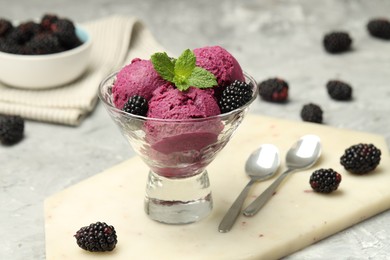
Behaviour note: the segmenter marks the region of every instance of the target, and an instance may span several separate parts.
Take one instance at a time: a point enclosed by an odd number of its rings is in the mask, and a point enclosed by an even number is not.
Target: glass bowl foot
[[[169,178],[163,177],[151,171],[149,173],[146,189],[145,203],[144,204],[146,214],[152,219],[159,222],[170,224],[186,224],[198,221],[209,215],[213,206],[210,184],[207,171],[205,170],[200,173],[189,177],[177,178]]]

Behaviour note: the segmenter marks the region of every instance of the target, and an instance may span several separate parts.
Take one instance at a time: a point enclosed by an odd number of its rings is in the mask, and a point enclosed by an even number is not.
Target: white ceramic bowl
[[[58,53],[53,54],[35,55],[22,55],[0,52],[0,81],[6,85],[19,88],[38,89],[42,89],[56,87],[60,86],[75,80],[83,74],[88,67],[92,42],[90,34],[83,28],[77,25],[76,28],[76,34],[83,43],[79,46],[73,49]]]

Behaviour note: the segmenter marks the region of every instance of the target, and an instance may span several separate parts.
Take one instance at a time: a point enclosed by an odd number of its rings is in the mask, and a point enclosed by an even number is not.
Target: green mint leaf
[[[155,69],[162,78],[174,84],[178,90],[183,91],[187,90],[191,86],[199,88],[209,88],[217,85],[216,79],[214,75],[208,71],[202,68],[196,66],[196,56],[191,50],[187,49],[176,59],[169,57],[166,52],[160,53],[156,53],[151,56],[151,61]]]
[[[195,67],[192,72],[192,73],[188,79],[189,86],[193,86],[199,88],[209,88],[217,85],[218,84],[216,79],[214,75],[208,71],[200,67]]]
[[[156,53],[151,56],[151,61],[153,65],[154,68],[163,79],[172,82],[175,75],[175,61],[170,58],[167,54],[168,53],[162,52],[164,53]]]
[[[175,63],[174,70],[174,72],[175,76],[179,76],[177,78],[179,79],[186,80],[189,78],[192,73],[193,69],[195,68],[196,62],[196,57],[192,51],[188,49],[187,49],[178,57]],[[182,83],[180,82],[174,82],[177,83]]]
[[[173,67],[174,67],[177,59],[175,58],[170,58],[173,65]]]

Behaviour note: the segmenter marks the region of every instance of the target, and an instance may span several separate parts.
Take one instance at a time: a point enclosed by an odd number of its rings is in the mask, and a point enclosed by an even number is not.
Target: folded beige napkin
[[[91,55],[90,66],[86,74],[75,82],[65,86],[49,89],[36,90],[18,89],[5,86],[0,83],[0,114],[16,114],[28,119],[70,125],[78,125],[86,115],[93,110],[97,101],[97,91],[100,81],[110,73],[118,69],[135,57],[145,58],[149,58],[152,53],[164,50],[156,41],[148,29],[137,18],[120,16],[116,15],[83,24],[81,25],[90,32],[93,41]]]

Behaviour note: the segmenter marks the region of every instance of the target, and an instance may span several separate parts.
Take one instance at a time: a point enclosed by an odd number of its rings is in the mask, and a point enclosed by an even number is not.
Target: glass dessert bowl
[[[141,116],[131,114],[117,108],[114,103],[112,89],[117,73],[110,75],[101,82],[98,94],[106,109],[111,117],[135,151],[150,168],[146,186],[145,204],[145,212],[150,218],[159,222],[171,224],[183,224],[195,222],[205,217],[211,212],[213,204],[210,184],[206,168],[229,141],[233,134],[244,118],[250,104],[257,98],[257,86],[255,81],[249,74],[244,74],[245,80],[253,89],[252,98],[244,105],[232,111],[218,115],[205,118],[181,119],[160,119]]]

